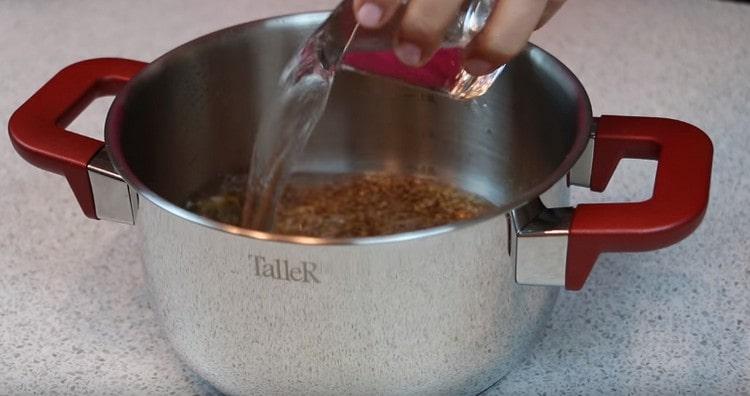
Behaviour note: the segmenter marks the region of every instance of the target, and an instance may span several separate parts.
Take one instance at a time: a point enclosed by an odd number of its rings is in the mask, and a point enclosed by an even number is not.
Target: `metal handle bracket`
[[[131,225],[135,224],[135,219],[138,207],[138,195],[124,180],[114,168],[105,148],[102,148],[92,159],[87,166],[88,173],[96,211],[96,218],[103,220],[108,220]]]

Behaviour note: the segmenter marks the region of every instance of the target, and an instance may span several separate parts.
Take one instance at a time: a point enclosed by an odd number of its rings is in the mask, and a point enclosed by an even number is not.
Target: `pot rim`
[[[196,224],[227,233],[257,240],[304,245],[364,245],[383,244],[409,241],[456,231],[491,220],[538,197],[566,175],[576,162],[587,145],[593,121],[592,109],[588,95],[579,79],[561,62],[549,53],[529,42],[528,48],[539,53],[555,63],[576,87],[580,94],[578,117],[580,122],[573,145],[562,162],[544,181],[522,194],[517,199],[502,206],[498,206],[484,214],[473,219],[463,220],[436,227],[394,234],[369,237],[343,238],[322,238],[276,234],[248,229],[212,220],[185,209],[162,197],[146,186],[133,172],[123,154],[121,143],[124,106],[131,92],[131,87],[145,74],[157,68],[168,59],[204,40],[211,40],[232,31],[279,23],[300,22],[307,20],[323,20],[330,11],[315,11],[289,14],[265,18],[228,27],[202,36],[181,45],[165,53],[149,64],[121,90],[114,100],[107,115],[105,126],[105,144],[113,165],[128,185],[134,188],[140,197],[145,198],[155,205],[171,214]]]

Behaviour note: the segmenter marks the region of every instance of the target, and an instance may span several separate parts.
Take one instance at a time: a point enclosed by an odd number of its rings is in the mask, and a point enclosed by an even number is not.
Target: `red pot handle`
[[[17,110],[10,118],[9,127],[10,138],[16,151],[26,160],[37,167],[65,176],[86,216],[96,219],[96,212],[87,167],[89,162],[104,145],[102,141],[90,138],[64,129],[95,99],[103,96],[114,95],[133,77],[144,67],[145,63],[131,60],[111,58],[103,58],[83,61],[69,66],[58,73]]]
[[[702,220],[708,204],[713,152],[711,140],[703,131],[687,123],[670,119],[620,116],[604,116],[599,120],[595,143],[591,182],[591,190],[604,191],[620,160],[625,158],[658,160],[653,197],[644,202],[629,203],[580,204],[574,212],[569,235],[565,287],[572,290],[581,289],[599,254],[605,252],[646,251],[665,247],[680,241],[694,231]]]

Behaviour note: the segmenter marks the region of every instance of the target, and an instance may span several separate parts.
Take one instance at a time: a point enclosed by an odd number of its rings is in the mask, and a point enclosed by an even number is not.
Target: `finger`
[[[370,29],[376,29],[381,27],[391,19],[402,3],[400,0],[355,0],[353,4],[355,16],[359,24],[364,27]]]
[[[545,25],[557,12],[563,5],[566,0],[549,0],[547,5],[536,27],[538,29]]]
[[[410,66],[420,66],[427,62],[440,46],[448,29],[457,19],[464,0],[410,0],[406,10],[402,18],[396,40],[394,51],[402,62]]]
[[[467,50],[464,66],[467,71],[474,75],[482,75],[487,74],[506,63],[525,48],[531,34],[540,21],[543,12],[547,4],[547,0],[501,0],[491,15],[484,28],[474,39]]]

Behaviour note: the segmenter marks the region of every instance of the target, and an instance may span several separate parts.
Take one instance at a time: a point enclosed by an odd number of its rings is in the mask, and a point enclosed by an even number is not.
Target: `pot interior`
[[[581,153],[588,138],[591,119],[590,103],[580,83],[561,63],[542,50],[531,45],[509,65],[488,93],[471,102],[459,102],[386,79],[349,72],[338,73],[326,112],[296,168],[298,172],[322,175],[370,171],[413,172],[432,175],[466,190],[481,195],[499,207],[498,214],[534,198],[564,176]],[[174,50],[152,63],[119,94],[111,109],[106,128],[106,143],[116,168],[139,193],[173,211],[192,194],[221,175],[247,172],[259,116],[274,102],[273,89],[283,65],[303,39],[326,17],[325,12],[281,17],[237,26],[208,35]]]

